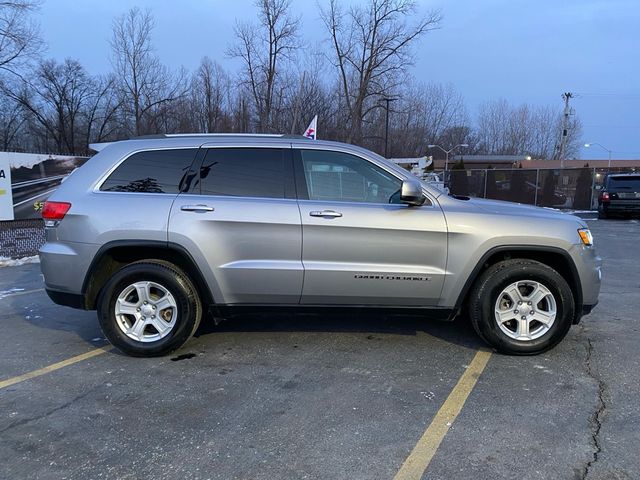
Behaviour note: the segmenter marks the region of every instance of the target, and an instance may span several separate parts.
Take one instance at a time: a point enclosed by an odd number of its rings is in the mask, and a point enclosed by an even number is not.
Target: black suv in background
[[[619,215],[640,214],[640,174],[634,173],[632,174],[611,174],[606,177],[598,200],[598,208],[599,218],[607,218],[613,215]]]

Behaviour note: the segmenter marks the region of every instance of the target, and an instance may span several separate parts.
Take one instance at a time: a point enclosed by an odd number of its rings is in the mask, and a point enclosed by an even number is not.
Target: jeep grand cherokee
[[[43,208],[47,241],[39,252],[48,294],[55,303],[96,311],[104,334],[116,347],[133,356],[163,355],[181,346],[196,330],[202,317],[226,317],[245,310],[355,308],[382,309],[450,320],[463,311],[481,338],[503,353],[534,354],[553,347],[597,302],[600,285],[600,263],[587,225],[577,217],[546,209],[503,202],[449,196],[424,184],[403,169],[373,153],[352,145],[284,136],[234,135],[163,135],[94,146],[99,152],[71,175],[51,196]]]

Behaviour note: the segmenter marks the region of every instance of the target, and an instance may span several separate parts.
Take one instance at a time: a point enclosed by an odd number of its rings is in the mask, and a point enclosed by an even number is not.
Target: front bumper
[[[589,314],[597,304],[601,286],[602,272],[602,259],[598,256],[594,247],[581,244],[575,244],[570,250],[570,254],[573,261],[579,282],[580,290],[576,298],[576,307],[574,315],[573,323],[578,324],[583,316]]]
[[[595,308],[598,302],[597,302],[593,304],[583,304],[581,310],[577,311],[573,321],[573,324],[579,324],[583,316],[590,314],[593,309],[594,308]]]

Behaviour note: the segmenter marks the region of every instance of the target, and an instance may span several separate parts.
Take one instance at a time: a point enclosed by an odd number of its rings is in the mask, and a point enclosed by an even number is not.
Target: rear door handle
[[[342,217],[342,213],[331,210],[324,210],[322,211],[311,211],[308,215],[315,217],[320,217],[333,218]]]
[[[199,204],[197,205],[185,205],[181,206],[181,210],[184,211],[203,212],[207,212],[214,211],[214,207],[209,206],[207,205]]]

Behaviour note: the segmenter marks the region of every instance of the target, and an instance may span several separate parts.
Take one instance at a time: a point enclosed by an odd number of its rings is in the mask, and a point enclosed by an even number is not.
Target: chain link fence
[[[40,219],[26,219],[24,220],[6,221],[0,222],[0,258],[18,258],[36,255],[39,249],[45,243],[45,234],[43,221]]]
[[[610,168],[530,169],[519,169],[449,170],[444,177],[451,194],[508,201],[553,208],[577,210],[597,210],[598,191],[597,186],[601,185],[607,173],[635,173],[638,168]]]

